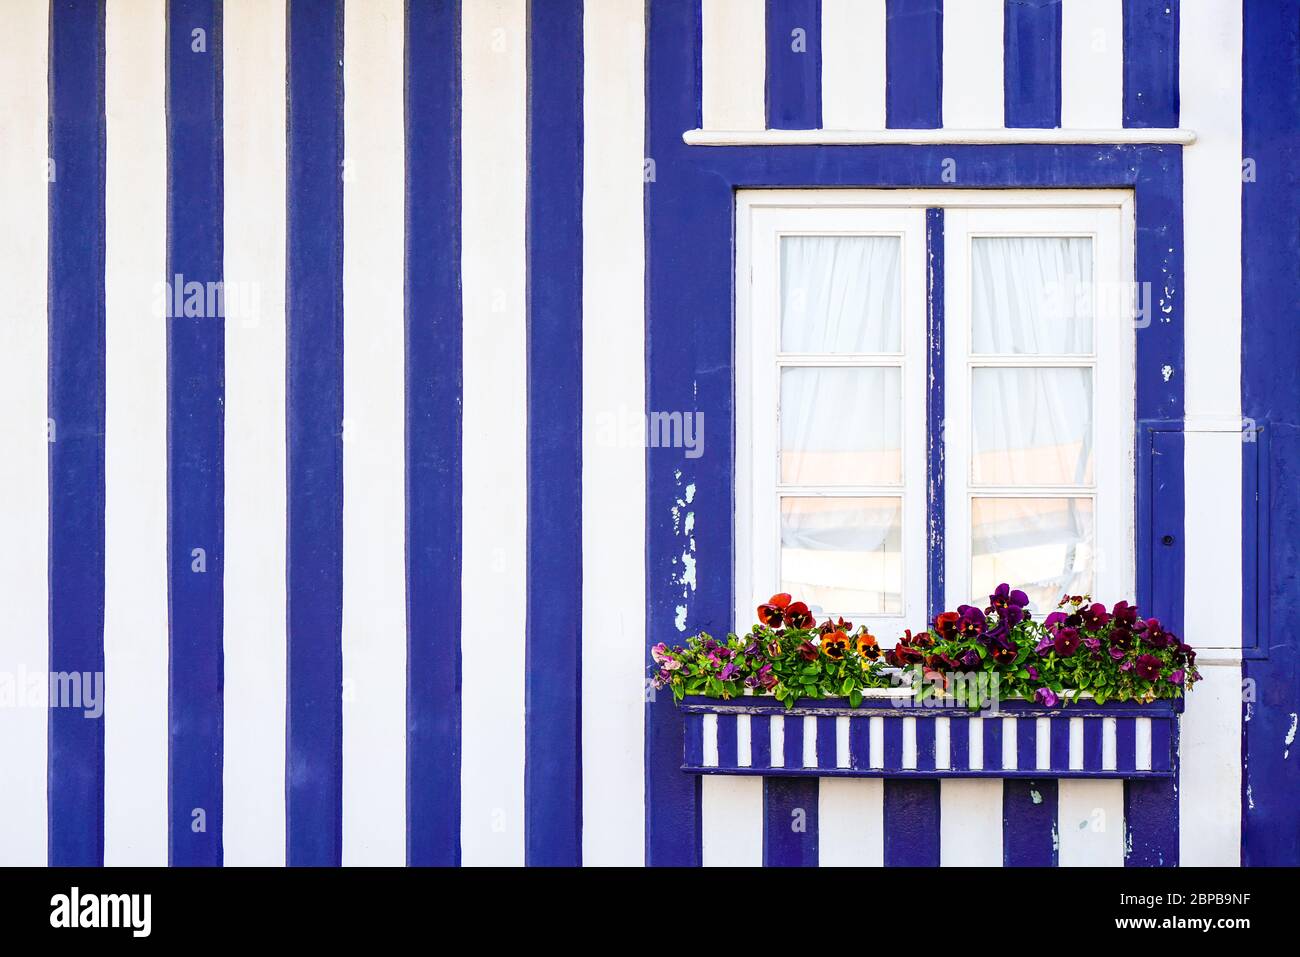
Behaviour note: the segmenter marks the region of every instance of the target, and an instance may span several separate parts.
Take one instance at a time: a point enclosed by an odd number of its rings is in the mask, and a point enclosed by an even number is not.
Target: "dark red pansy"
[[[1161,664],[1160,660],[1153,655],[1148,654],[1144,654],[1137,657],[1134,668],[1138,676],[1143,679],[1149,681],[1153,681],[1159,676]]]
[[[1058,657],[1065,658],[1071,657],[1078,651],[1081,641],[1077,629],[1067,627],[1058,630],[1053,641],[1053,646]]]
[[[798,653],[803,660],[809,662],[816,661],[819,653],[818,648],[809,641],[803,641],[798,648]]]
[[[782,625],[785,612],[791,601],[791,595],[787,593],[778,593],[770,598],[767,603],[758,606],[757,613],[759,621],[766,626],[776,628]]]
[[[804,602],[792,602],[784,611],[784,621],[787,627],[798,629],[808,629],[813,627],[815,620]]]
[[[935,629],[942,640],[950,640],[956,637],[961,616],[955,612],[942,612],[935,618]]]

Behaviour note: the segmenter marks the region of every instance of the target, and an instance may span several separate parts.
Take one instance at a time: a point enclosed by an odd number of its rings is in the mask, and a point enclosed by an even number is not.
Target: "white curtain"
[[[971,481],[977,492],[980,485],[1029,490],[1036,486],[1087,486],[1093,481],[1093,370],[1083,367],[973,367],[971,383]],[[975,354],[1053,357],[1059,359],[1090,353],[1093,347],[1092,240],[1074,237],[980,237],[972,240],[972,350]],[[1092,502],[1089,498],[1069,496],[1045,498],[975,498],[972,503],[973,592],[980,596],[1004,580],[1024,589],[1040,609],[1053,607],[1062,594],[1089,591],[1094,563]]]
[[[897,236],[785,236],[781,242],[781,351],[787,353],[896,353],[901,351],[900,240]]]

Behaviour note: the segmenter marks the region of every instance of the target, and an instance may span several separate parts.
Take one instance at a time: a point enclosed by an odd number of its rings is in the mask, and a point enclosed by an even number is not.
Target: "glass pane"
[[[976,368],[972,370],[972,482],[1001,485],[1068,485],[1092,483],[1093,461],[1092,422],[1092,369],[1064,368]]]
[[[817,614],[902,614],[901,498],[834,498],[788,497],[781,501],[781,589],[808,603]]]
[[[893,236],[788,236],[781,238],[781,350],[785,352],[816,353],[856,352],[868,353],[901,352],[900,237]]]
[[[977,237],[972,240],[972,293],[973,351],[977,353],[1010,354],[1076,354],[1092,352],[1093,330],[1093,255],[1091,238],[1039,237]]]
[[[781,375],[781,482],[789,484],[820,485],[901,484],[901,371],[898,367],[870,368],[809,368],[783,368]]]
[[[1054,609],[1063,594],[1083,594],[1092,591],[1095,560],[1093,500],[1082,498],[977,498],[972,499],[972,599],[983,599],[1003,581],[1024,590],[1039,613]]]

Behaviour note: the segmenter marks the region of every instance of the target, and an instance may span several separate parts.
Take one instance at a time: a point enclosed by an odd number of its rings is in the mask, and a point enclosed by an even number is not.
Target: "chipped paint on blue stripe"
[[[944,348],[945,258],[944,209],[931,207],[926,213],[927,301],[927,503],[927,600],[928,620],[932,623],[945,608],[945,445],[943,435],[945,417],[944,374]]]
[[[1061,0],[1004,0],[1004,125],[1009,128],[1059,128],[1061,124],[1061,54],[1062,20]]]
[[[1251,160],[1254,178],[1242,183],[1242,409],[1268,432],[1267,452],[1260,450],[1260,489],[1268,498],[1257,511],[1268,520],[1255,577],[1247,575],[1243,595],[1247,606],[1255,599],[1262,607],[1259,658],[1244,662],[1242,766],[1242,864],[1256,866],[1300,865],[1300,829],[1296,825],[1296,795],[1300,793],[1300,739],[1296,738],[1300,712],[1300,668],[1286,624],[1300,605],[1300,582],[1292,570],[1300,566],[1300,400],[1294,379],[1300,363],[1300,341],[1293,323],[1278,321],[1279,316],[1292,315],[1300,296],[1300,230],[1300,191],[1296,187],[1296,131],[1300,126],[1300,87],[1292,79],[1300,74],[1300,0],[1275,0],[1244,5],[1243,44],[1243,156]]]
[[[524,807],[525,858],[528,865],[573,866],[581,864],[582,734],[581,705],[582,486],[583,32],[583,0],[528,4],[527,206],[527,578]]]
[[[293,866],[338,866],[342,857],[342,629],[343,209],[343,6],[341,0],[290,1],[287,16],[287,248],[286,271],[288,492],[287,496],[288,700],[286,811],[287,863]]]
[[[765,23],[766,63],[766,124],[769,129],[819,129],[822,124],[822,59],[821,0],[766,0]]]
[[[462,357],[460,112],[461,108],[460,0],[408,0],[405,12],[405,342],[407,657],[407,863],[414,866],[454,866],[461,862],[461,627]]]
[[[886,0],[886,124],[887,128],[934,129],[942,126],[943,31],[942,22],[943,0]]]
[[[1058,782],[1052,778],[1006,780],[1003,790],[1003,865],[1009,867],[1055,867],[1058,863],[1059,840],[1058,821]]]
[[[78,673],[93,680],[104,673],[105,331],[105,10],[103,2],[52,1],[49,22],[48,132],[49,154],[57,174],[48,187],[48,415],[54,428],[48,448],[48,497],[49,672]],[[48,863],[53,866],[100,866],[104,855],[104,717],[87,718],[82,708],[48,708]]]
[[[1123,15],[1123,123],[1125,128],[1176,128],[1179,124],[1179,38],[1180,0],[1124,0]]]
[[[167,321],[168,466],[169,724],[169,857],[174,866],[213,866],[222,864],[223,768],[224,370],[224,316],[171,316]],[[213,0],[170,0],[167,10],[167,275],[187,283],[219,284],[223,279],[224,241],[222,46],[222,6]],[[205,49],[194,50],[193,30],[205,31]]]

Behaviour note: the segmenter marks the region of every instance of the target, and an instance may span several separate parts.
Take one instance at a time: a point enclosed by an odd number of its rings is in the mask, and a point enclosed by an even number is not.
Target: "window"
[[[927,619],[927,584],[942,563],[945,608],[982,597],[1003,580],[1025,589],[1040,610],[1054,605],[1062,593],[1094,592],[1111,600],[1132,594],[1133,336],[1129,197],[1123,193],[755,191],[739,193],[737,244],[737,619],[743,623],[773,590],[794,592],[820,615],[844,615],[889,639]],[[927,209],[943,208],[942,249],[928,248]],[[942,450],[942,476],[934,475],[929,449]],[[944,266],[931,274],[931,255]]]

